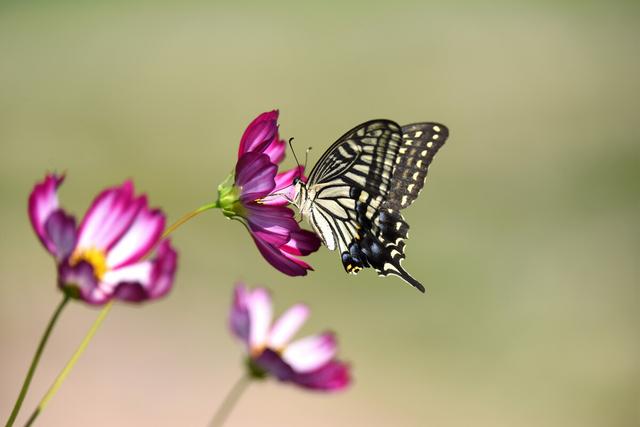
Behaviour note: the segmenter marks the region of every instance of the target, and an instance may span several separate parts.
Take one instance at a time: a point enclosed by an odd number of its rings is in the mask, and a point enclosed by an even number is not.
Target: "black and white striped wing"
[[[390,214],[388,209],[383,211],[382,207],[389,199],[389,192],[393,185],[392,178],[400,150],[403,144],[401,126],[389,120],[375,120],[363,124],[349,131],[328,149],[311,172],[308,183],[308,189],[313,200],[310,211],[310,219],[313,226],[330,250],[339,249],[345,270],[350,273],[358,273],[362,268],[373,267],[381,275],[396,274],[423,292],[424,288],[401,267],[400,262],[404,257],[402,250],[408,226],[399,213]]]

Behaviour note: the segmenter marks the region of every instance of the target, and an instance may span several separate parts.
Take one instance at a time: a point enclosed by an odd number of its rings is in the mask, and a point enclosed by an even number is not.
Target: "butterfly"
[[[329,250],[338,249],[346,272],[356,274],[364,268],[373,268],[381,276],[396,275],[422,292],[426,289],[402,267],[401,263],[405,256],[405,241],[408,237],[409,226],[400,212],[415,201],[423,188],[430,163],[449,135],[448,129],[440,123],[417,123],[401,126],[393,121],[381,119],[369,121],[357,126],[340,137],[321,157],[311,171],[306,183],[299,178],[294,181],[295,196],[292,200],[304,220],[308,221]]]

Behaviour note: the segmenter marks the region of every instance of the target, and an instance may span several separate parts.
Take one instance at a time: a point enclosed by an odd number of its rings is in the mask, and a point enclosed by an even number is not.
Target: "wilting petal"
[[[302,262],[289,256],[281,251],[279,248],[264,241],[252,235],[255,243],[263,257],[275,268],[286,275],[293,276],[303,276],[307,275],[307,271],[310,267],[301,265]]]
[[[55,248],[54,244],[47,236],[45,230],[45,224],[49,216],[58,209],[58,203],[57,190],[64,180],[64,176],[59,176],[54,174],[46,175],[44,180],[35,185],[30,195],[28,205],[28,210],[31,223],[38,237],[47,250],[55,255]]]
[[[93,202],[81,223],[78,235],[78,248],[94,248],[106,251],[110,249],[129,228],[142,207],[147,206],[146,197],[134,198],[133,183],[127,181],[120,186],[108,189],[102,192]]]
[[[51,242],[54,249],[53,253],[59,262],[71,255],[76,245],[76,222],[74,217],[66,214],[63,210],[58,209],[49,216],[45,224],[45,232],[48,239]]]
[[[165,215],[159,210],[149,210],[145,205],[139,210],[135,220],[109,252],[107,258],[107,264],[110,268],[115,269],[129,264],[139,260],[152,249],[159,239],[165,226]]]
[[[272,307],[271,298],[267,290],[262,288],[256,288],[250,295],[248,299],[248,309],[250,322],[249,343],[252,348],[258,348],[262,346],[266,343],[272,318]]]
[[[338,391],[343,389],[349,385],[351,381],[348,365],[337,360],[333,360],[317,369],[313,371],[302,373],[297,373],[292,381],[301,386],[307,388],[314,390],[327,391]]]
[[[292,343],[287,347],[282,355],[284,360],[297,372],[309,372],[319,368],[327,363],[336,356],[337,346],[334,334],[330,333],[325,333],[320,335],[307,337],[296,341]]]
[[[251,325],[248,308],[248,302],[250,295],[250,291],[247,290],[243,284],[237,284],[234,290],[234,296],[229,321],[231,330],[236,336],[244,341],[248,346]]]
[[[63,263],[59,269],[59,285],[65,292],[69,292],[73,295],[76,295],[84,301],[93,305],[102,305],[111,299],[112,295],[111,289],[106,289],[100,286],[94,272],[93,266],[89,262],[82,261],[73,267],[67,263]]]
[[[259,238],[273,245],[279,246],[284,244],[290,240],[290,233],[295,230],[299,229],[298,224],[293,217],[294,213],[291,209],[284,207],[259,205],[254,203],[245,205],[249,227],[253,233]]]
[[[166,294],[171,288],[175,274],[177,263],[177,254],[170,245],[169,241],[165,240],[160,245],[157,256],[151,261],[144,261],[106,272],[102,282],[108,289],[112,289],[116,298],[132,302],[139,302],[158,298]]]
[[[252,121],[246,129],[240,141],[238,156],[239,158],[247,152],[251,152],[262,153],[275,140],[277,140],[277,128],[278,110],[262,113]]]
[[[266,197],[262,200],[262,203],[270,205],[281,206],[286,205],[292,202],[295,196],[295,187],[293,183],[295,178],[303,178],[304,167],[300,166],[281,173],[277,174],[275,178],[275,186],[270,195]]]
[[[269,335],[268,346],[274,349],[279,349],[284,347],[302,326],[308,317],[310,312],[309,307],[303,304],[297,304],[288,309],[285,313],[280,316],[273,326]]]
[[[277,171],[277,166],[271,163],[267,155],[249,152],[243,155],[239,160],[236,166],[235,182],[237,186],[241,188],[241,198],[242,203],[256,200],[268,195],[275,186],[274,178]]]
[[[296,377],[296,374],[290,366],[286,364],[278,354],[270,349],[266,349],[255,359],[255,363],[274,377],[281,381],[290,381]]]

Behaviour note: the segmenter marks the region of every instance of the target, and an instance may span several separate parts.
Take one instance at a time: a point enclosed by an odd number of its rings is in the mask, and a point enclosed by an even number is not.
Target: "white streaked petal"
[[[294,342],[286,348],[282,355],[284,360],[297,372],[310,372],[324,365],[336,356],[337,346],[335,338],[332,333],[326,333],[320,335],[310,336]]]
[[[251,348],[258,348],[264,346],[267,341],[270,326],[272,318],[272,307],[270,295],[266,289],[258,288],[252,292],[248,299],[248,307],[250,320],[251,324],[249,341]]]
[[[297,304],[288,309],[285,313],[281,315],[274,325],[269,335],[268,344],[271,349],[279,349],[285,346],[296,333],[308,318],[310,311],[307,305],[301,304]]]

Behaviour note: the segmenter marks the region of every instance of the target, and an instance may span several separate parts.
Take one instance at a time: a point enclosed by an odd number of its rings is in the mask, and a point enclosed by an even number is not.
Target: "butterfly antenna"
[[[298,160],[297,156],[293,147],[292,143],[294,139],[292,136],[288,141],[290,148],[293,154],[293,155],[298,167],[300,167],[300,164]]]
[[[309,153],[312,149],[312,147],[308,147],[305,152],[305,159],[304,168],[305,172],[307,168],[308,156]]]

